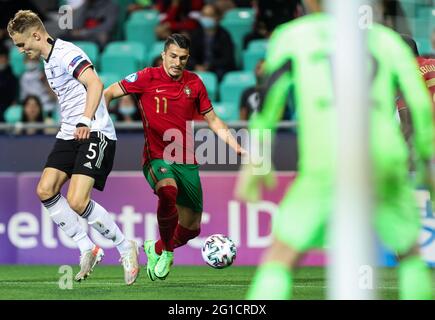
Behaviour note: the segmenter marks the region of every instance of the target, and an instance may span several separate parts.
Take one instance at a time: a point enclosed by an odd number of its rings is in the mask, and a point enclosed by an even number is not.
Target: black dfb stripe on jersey
[[[85,60],[80,63],[79,64],[75,69],[73,73],[73,77],[77,79],[83,70],[87,67],[91,65],[91,63],[89,61]]]

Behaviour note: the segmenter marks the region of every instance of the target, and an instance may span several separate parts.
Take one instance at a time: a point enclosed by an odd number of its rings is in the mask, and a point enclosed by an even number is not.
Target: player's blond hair
[[[10,36],[11,36],[17,33],[22,34],[31,29],[34,28],[45,31],[45,27],[44,27],[43,23],[37,14],[30,10],[20,10],[15,14],[14,18],[9,21],[7,27],[8,32]]]

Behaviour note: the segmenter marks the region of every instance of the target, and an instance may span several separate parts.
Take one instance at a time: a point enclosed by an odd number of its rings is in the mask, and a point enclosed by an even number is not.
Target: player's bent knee
[[[184,227],[190,230],[196,230],[194,231],[198,230],[199,231],[201,226],[201,225],[200,221],[193,221],[189,223],[185,223]],[[195,237],[199,235],[199,232],[198,233]]]
[[[36,192],[40,200],[43,201],[49,199],[58,193],[59,191],[55,189],[56,188],[52,185],[50,185],[41,181],[37,184]]]
[[[168,185],[161,187],[157,190],[157,194],[159,198],[159,200],[163,201],[167,205],[175,205],[178,191],[176,187],[171,185]]]
[[[68,196],[67,199],[70,208],[80,215],[84,212],[86,208],[89,201],[90,200],[86,201],[86,199],[83,199],[79,197],[73,196]]]
[[[169,179],[164,179],[159,181],[156,185],[155,188],[157,193],[160,189],[161,189],[165,187],[172,186],[176,188],[177,186],[175,180],[168,178]]]

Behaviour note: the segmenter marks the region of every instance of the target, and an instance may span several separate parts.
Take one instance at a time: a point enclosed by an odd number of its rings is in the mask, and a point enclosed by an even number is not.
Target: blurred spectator
[[[236,7],[236,5],[233,0],[216,0],[212,1],[206,1],[207,4],[213,4],[219,9],[222,14],[222,17],[225,13],[225,12]]]
[[[175,33],[189,34],[199,26],[195,18],[195,14],[200,11],[203,6],[203,0],[157,0],[156,5],[157,8],[164,17],[160,24],[156,28],[156,35],[159,40],[165,40],[170,34]]]
[[[406,15],[399,0],[384,0],[380,1],[375,1],[374,6],[375,15],[377,16],[380,23],[391,28],[399,33],[406,34],[412,34],[410,27],[406,18]]]
[[[31,60],[26,55],[25,62],[25,71],[20,79],[20,100],[22,101],[28,96],[37,96],[42,104],[44,113],[50,115],[58,106],[57,102],[57,98],[55,94],[51,89],[48,84],[47,80],[44,73],[40,68],[40,64],[39,59],[35,60]]]
[[[117,110],[117,121],[122,122],[132,122],[137,121],[141,119],[136,103],[132,95],[126,95],[122,97],[121,96]]]
[[[303,9],[301,2],[301,0],[254,0],[253,5],[256,10],[256,18],[254,24],[253,31],[244,38],[243,50],[247,48],[248,44],[251,40],[258,39],[268,38],[272,32],[278,25],[294,19],[302,15]]]
[[[208,4],[203,7],[199,19],[201,27],[192,34],[191,41],[191,46],[189,62],[189,68],[199,71],[211,71],[215,73],[220,81],[225,73],[235,69],[234,46],[231,37],[227,31],[219,25],[219,22],[221,15],[217,7],[212,4]]]
[[[101,49],[111,40],[111,36],[114,34],[117,24],[119,6],[110,0],[86,0],[81,6],[74,11],[73,20],[73,30],[68,30],[66,34],[58,36],[65,40],[70,41],[92,41],[98,43]]]
[[[234,2],[236,6],[237,7],[241,8],[242,7],[246,8],[247,7],[252,7],[252,4],[253,0],[234,0]]]
[[[256,81],[256,85],[252,87],[245,89],[241,96],[240,107],[240,120],[247,120],[255,113],[259,111],[260,105],[260,95],[264,90],[265,75],[264,70],[264,60],[262,59],[256,64],[255,71]]]
[[[42,104],[37,96],[30,95],[25,98],[23,102],[23,106],[22,123],[44,123],[44,120],[42,108]],[[43,134],[45,130],[41,129],[28,128],[26,129],[18,128],[16,133],[19,134],[30,135],[39,134]]]
[[[4,111],[11,105],[15,103],[17,97],[18,85],[18,81],[12,72],[11,67],[9,63],[9,51],[5,45],[0,44],[0,122],[4,122]]]
[[[252,87],[245,89],[241,96],[240,105],[240,120],[249,120],[252,115],[260,111],[261,103],[261,98],[265,91],[265,84],[266,80],[265,71],[264,60],[260,59],[256,65],[255,69],[256,85]],[[292,117],[291,111],[289,108],[289,103],[291,100],[292,96],[290,96],[283,113],[282,120],[290,120]],[[291,93],[289,91],[289,96]]]
[[[68,1],[64,1],[66,5],[72,6],[70,7],[74,10],[77,9],[84,4],[85,0],[66,0]]]
[[[152,9],[153,3],[156,1],[148,0],[137,0],[127,6],[127,10],[128,14],[135,11],[148,9]]]

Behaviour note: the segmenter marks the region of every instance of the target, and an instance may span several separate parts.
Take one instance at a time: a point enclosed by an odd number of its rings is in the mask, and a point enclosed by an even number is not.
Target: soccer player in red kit
[[[143,173],[159,199],[157,213],[160,236],[158,241],[149,240],[144,242],[144,250],[148,258],[147,273],[151,280],[166,278],[173,262],[173,250],[199,235],[202,210],[202,190],[199,175],[199,167],[194,156],[194,149],[191,122],[200,113],[214,132],[239,154],[245,153],[230,132],[227,126],[215,113],[204,85],[199,77],[194,73],[184,70],[189,57],[190,40],[180,34],[173,34],[166,39],[162,55],[163,65],[155,68],[147,68],[130,75],[106,89],[104,94],[107,104],[113,99],[128,94],[134,94],[138,99],[144,128]]]
[[[435,111],[435,59],[429,59],[419,56],[418,48],[414,40],[410,37],[406,35],[402,35],[402,39],[407,43],[414,53],[416,57],[419,66],[419,70],[421,74],[425,81],[427,87],[432,98],[434,111]],[[412,133],[411,122],[409,111],[401,95],[399,96],[396,103],[398,112],[400,117],[402,130],[409,144],[409,139]],[[434,121],[435,124],[435,118]]]

